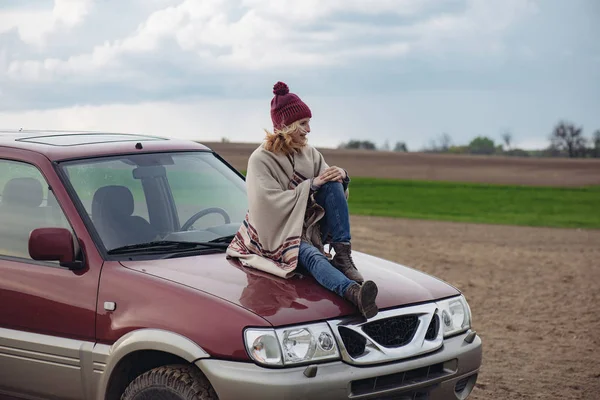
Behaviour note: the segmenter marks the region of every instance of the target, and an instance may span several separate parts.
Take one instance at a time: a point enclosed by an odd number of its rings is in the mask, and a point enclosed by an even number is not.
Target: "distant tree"
[[[435,139],[431,139],[430,138],[429,145],[424,148],[424,151],[427,152],[439,152],[440,150]]]
[[[407,146],[406,146],[405,142],[399,142],[401,141],[397,142],[394,148],[395,153],[396,152],[408,152]]]
[[[474,154],[481,154],[490,155],[496,153],[496,147],[494,141],[488,137],[478,136],[471,141],[468,146],[469,150],[469,153]]]
[[[427,152],[448,152],[448,151],[452,145],[452,139],[450,135],[446,133],[442,133],[438,138],[431,139],[428,147],[424,150]]]
[[[390,151],[390,144],[388,140],[386,140],[383,145],[382,148],[383,151]]]
[[[222,143],[228,143],[230,142],[229,138],[225,137],[222,137],[221,140]]]
[[[468,146],[462,145],[460,146],[452,146],[448,149],[448,153],[455,154],[467,154],[469,153],[469,149]]]
[[[363,141],[361,145],[362,150],[363,149],[372,150],[376,150],[377,147],[376,146],[373,142],[369,141]]]
[[[505,145],[506,145],[506,149],[510,151],[511,149],[512,134],[508,131],[507,131],[502,134],[502,139]]]
[[[346,143],[342,143],[339,147],[340,148],[351,149],[359,149],[376,150],[376,146],[373,142],[369,141],[350,140],[350,141]]]
[[[446,152],[447,152],[450,147],[452,144],[452,139],[450,135],[446,133],[444,133],[440,136],[439,140],[441,151]]]
[[[594,133],[592,137],[593,147],[592,154],[593,152],[593,157],[598,158],[600,158],[600,129],[599,129],[594,132]]]
[[[552,144],[542,151],[540,155],[543,157],[559,157],[564,155],[564,152]]]
[[[566,151],[570,158],[577,157],[585,154],[585,149],[586,141],[583,135],[583,131],[582,127],[577,127],[573,124],[565,122],[560,122],[555,127],[550,136],[551,143],[550,148],[560,151]]]
[[[506,155],[511,156],[522,157],[526,157],[530,156],[530,153],[527,151],[522,149],[516,148],[514,148],[504,153]]]

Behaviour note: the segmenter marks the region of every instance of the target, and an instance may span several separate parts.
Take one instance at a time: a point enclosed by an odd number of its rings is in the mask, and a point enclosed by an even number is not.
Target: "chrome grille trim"
[[[363,318],[355,316],[328,321],[339,347],[342,359],[349,364],[360,365],[368,365],[388,362],[417,356],[438,350],[443,344],[443,327],[439,327],[436,337],[431,340],[425,338],[432,319],[434,315],[441,317],[436,303],[427,303],[420,305],[381,311],[373,318],[367,321]],[[392,348],[381,345],[363,331],[362,326],[368,323],[393,317],[403,316],[406,315],[415,315],[419,320],[418,327],[411,341],[400,347]],[[365,351],[360,355],[353,357],[348,353],[341,336],[338,327],[343,327],[353,331],[366,339]]]

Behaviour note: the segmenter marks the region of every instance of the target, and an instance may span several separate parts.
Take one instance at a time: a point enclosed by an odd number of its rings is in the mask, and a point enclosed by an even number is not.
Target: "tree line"
[[[600,129],[595,130],[589,138],[584,135],[583,128],[567,121],[559,121],[548,136],[549,144],[546,148],[537,150],[525,150],[513,146],[514,140],[512,133],[508,131],[502,132],[499,143],[487,136],[478,136],[472,139],[468,144],[460,145],[455,145],[450,135],[444,133],[433,139],[420,151],[431,153],[469,154],[523,156],[584,158],[600,158]],[[381,147],[369,140],[351,140],[339,145],[338,148],[405,152],[409,151],[405,142],[399,141],[392,147],[388,140]]]

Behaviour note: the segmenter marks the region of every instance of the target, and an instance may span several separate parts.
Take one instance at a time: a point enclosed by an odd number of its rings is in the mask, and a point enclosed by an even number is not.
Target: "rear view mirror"
[[[75,253],[74,241],[72,233],[68,230],[63,228],[38,228],[31,232],[28,245],[30,257],[35,260],[42,261],[59,261],[61,266],[67,267],[73,269],[78,269],[82,267],[82,263],[76,260]]]
[[[149,178],[166,177],[166,168],[161,165],[155,165],[153,166],[142,166],[135,168],[132,172],[134,179],[142,179]]]

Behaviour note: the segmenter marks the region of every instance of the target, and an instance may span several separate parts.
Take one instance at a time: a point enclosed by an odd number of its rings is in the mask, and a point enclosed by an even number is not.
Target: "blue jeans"
[[[343,184],[336,182],[326,182],[317,192],[315,198],[318,204],[325,209],[325,215],[321,222],[320,226],[322,234],[323,241],[327,240],[327,235],[331,235],[331,242],[334,243],[344,242],[349,243],[351,239],[350,230],[349,211],[347,201],[344,194]]]
[[[321,229],[324,241],[331,234],[331,242],[350,242],[350,228],[348,208],[342,184],[338,182],[328,182],[319,189],[315,197],[317,203],[325,209],[325,215],[321,222]],[[299,254],[299,264],[323,286],[343,297],[348,287],[357,282],[347,278],[344,274],[334,267],[325,256],[315,247],[312,244],[302,241],[300,245]]]

